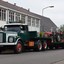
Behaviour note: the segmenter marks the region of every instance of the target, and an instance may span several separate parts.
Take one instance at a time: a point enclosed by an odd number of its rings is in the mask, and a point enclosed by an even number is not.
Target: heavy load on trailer
[[[14,50],[15,53],[19,53],[25,50],[26,49],[32,49],[37,51],[41,51],[43,48],[44,50],[47,49],[48,42],[49,44],[51,42],[51,38],[47,37],[49,38],[45,37],[39,37],[37,31],[28,31],[28,25],[22,25],[19,23],[12,23],[10,24],[4,25],[4,26],[3,30],[1,27],[2,31],[0,31],[0,52],[3,50],[10,49]]]
[[[64,48],[64,32],[46,32],[43,34],[47,36],[45,37],[50,37],[51,38],[51,42],[48,43],[48,47],[51,49],[53,49],[55,46],[55,49],[60,48]]]

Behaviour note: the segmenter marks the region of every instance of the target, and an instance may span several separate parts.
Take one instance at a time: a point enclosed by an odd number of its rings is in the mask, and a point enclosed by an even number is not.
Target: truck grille
[[[3,33],[0,33],[0,43],[4,42],[3,41]]]

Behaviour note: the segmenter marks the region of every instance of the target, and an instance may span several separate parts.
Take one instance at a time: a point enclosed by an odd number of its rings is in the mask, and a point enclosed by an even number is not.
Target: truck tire
[[[36,48],[33,49],[36,51],[41,51],[42,49],[42,43],[39,39],[37,42]]]
[[[46,50],[47,48],[47,44],[45,40],[43,43],[43,50]]]
[[[21,53],[23,49],[23,44],[22,46],[21,41],[18,41],[17,45],[14,47],[14,53]]]

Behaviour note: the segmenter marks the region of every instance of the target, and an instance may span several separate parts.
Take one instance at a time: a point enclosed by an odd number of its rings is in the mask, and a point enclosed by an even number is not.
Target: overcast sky
[[[54,6],[54,8],[48,8],[43,11],[43,16],[49,17],[58,27],[63,24],[64,24],[64,6],[63,8],[64,4],[64,0],[4,0],[7,1],[13,4],[16,3],[16,5],[17,5],[26,9],[30,8],[30,11],[35,13],[38,14],[42,15],[42,9],[48,6]]]

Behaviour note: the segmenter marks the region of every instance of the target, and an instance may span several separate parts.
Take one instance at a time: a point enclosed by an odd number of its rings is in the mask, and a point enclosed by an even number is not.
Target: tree
[[[60,31],[64,31],[64,25],[61,25],[60,27]]]

